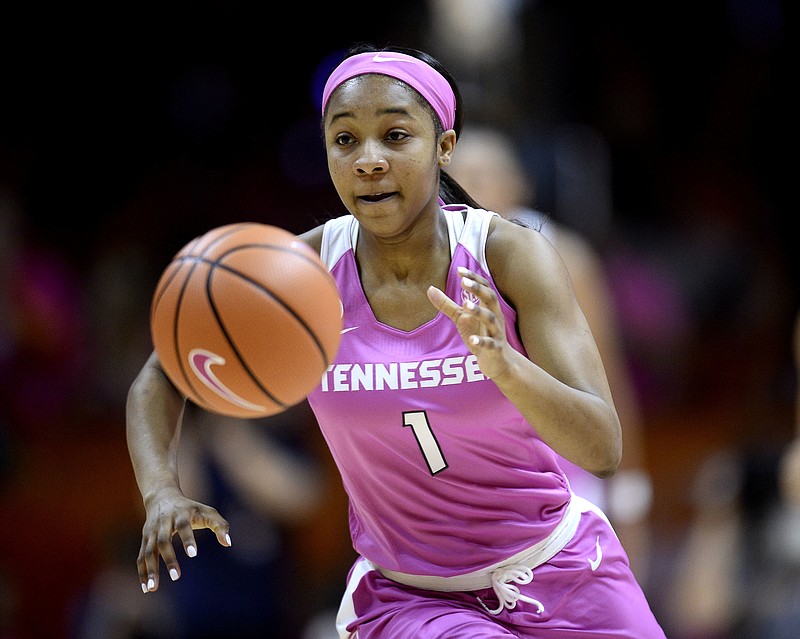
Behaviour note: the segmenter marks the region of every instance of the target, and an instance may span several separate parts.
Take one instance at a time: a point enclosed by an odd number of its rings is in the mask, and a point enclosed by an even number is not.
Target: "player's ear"
[[[450,129],[442,133],[439,141],[438,152],[438,163],[440,167],[447,166],[449,163],[456,144],[456,135],[454,130]]]

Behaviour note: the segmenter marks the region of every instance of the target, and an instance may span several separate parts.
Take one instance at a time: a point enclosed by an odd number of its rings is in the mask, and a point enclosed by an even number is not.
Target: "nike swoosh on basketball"
[[[266,407],[254,404],[237,395],[223,384],[210,368],[214,365],[225,366],[226,360],[219,355],[204,349],[193,349],[188,356],[190,366],[197,377],[209,388],[222,398],[240,407],[257,412],[264,412]]]
[[[351,331],[355,330],[359,328],[358,326],[355,326],[351,327],[343,328],[340,332],[342,335]]]
[[[593,572],[599,567],[603,557],[602,550],[599,540],[599,535],[596,539],[596,559],[588,558],[587,559]]]

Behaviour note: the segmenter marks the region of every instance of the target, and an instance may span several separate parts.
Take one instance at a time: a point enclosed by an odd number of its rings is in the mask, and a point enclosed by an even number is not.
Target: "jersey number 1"
[[[437,440],[434,435],[427,418],[427,414],[423,411],[403,412],[404,423],[404,427],[411,427],[421,451],[432,475],[434,475],[443,470],[448,466]]]

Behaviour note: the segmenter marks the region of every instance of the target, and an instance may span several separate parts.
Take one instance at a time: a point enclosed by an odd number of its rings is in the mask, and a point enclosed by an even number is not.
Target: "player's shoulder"
[[[536,227],[527,225],[495,215],[490,221],[486,241],[486,254],[490,265],[502,261],[519,262],[522,257],[527,260],[552,259],[555,250],[552,241]]]
[[[522,291],[545,290],[562,280],[566,272],[564,262],[550,239],[537,229],[521,225],[516,222],[497,217],[492,219],[487,236],[485,248],[486,260],[493,278],[499,289],[509,293]]]
[[[323,232],[323,224],[299,235],[299,238],[313,248],[318,255],[321,248]]]
[[[328,220],[319,224],[313,228],[299,235],[299,238],[313,248],[318,254],[321,252],[326,231],[326,227],[334,223],[339,224],[351,217],[346,215]]]

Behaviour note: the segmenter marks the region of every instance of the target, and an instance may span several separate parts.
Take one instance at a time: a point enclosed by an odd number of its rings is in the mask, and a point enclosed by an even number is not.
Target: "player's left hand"
[[[473,271],[460,267],[462,294],[462,304],[458,305],[439,289],[433,286],[429,287],[427,294],[432,304],[455,323],[460,335],[471,352],[476,355],[480,369],[489,378],[498,376],[505,372],[510,366],[509,352],[511,348],[506,338],[505,324],[497,296],[487,280]]]

